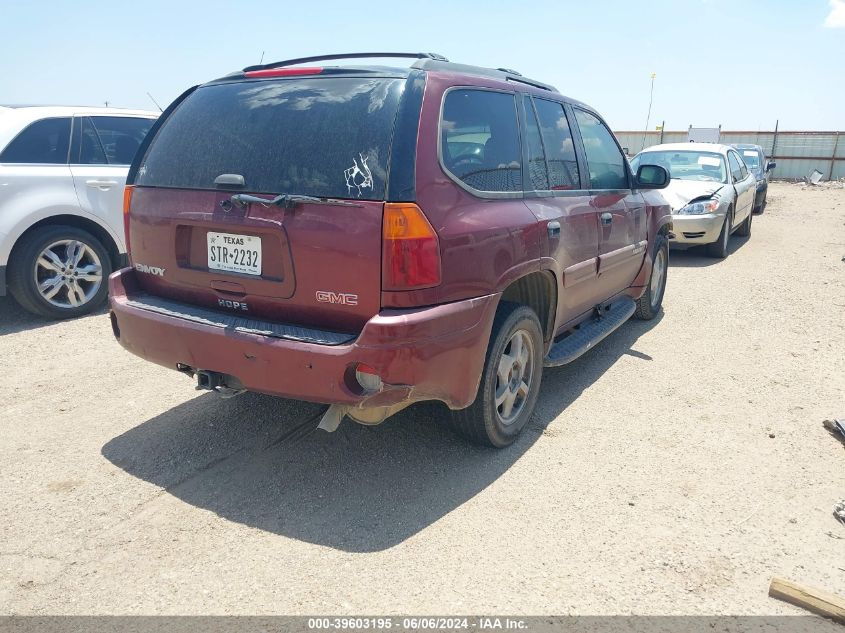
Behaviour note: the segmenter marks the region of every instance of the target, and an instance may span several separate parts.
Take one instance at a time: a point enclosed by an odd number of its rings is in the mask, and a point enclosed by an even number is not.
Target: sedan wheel
[[[99,290],[103,282],[101,259],[92,248],[79,240],[59,240],[43,249],[36,261],[34,273],[36,286],[42,297],[52,305],[63,309],[79,307],[91,301]]]
[[[749,214],[736,231],[738,236],[743,237],[749,237],[751,234],[751,227],[754,215],[754,213],[749,210]]]
[[[31,312],[51,318],[67,318],[79,316],[90,312],[102,305],[107,296],[107,279],[112,270],[111,260],[108,252],[98,239],[86,231],[71,226],[46,226],[26,234],[13,249],[9,266],[9,286],[11,293],[22,307]]]
[[[732,216],[732,211],[729,211],[726,215],[722,229],[716,242],[707,245],[707,254],[712,257],[719,259],[724,259],[728,253],[728,246],[731,232]]]

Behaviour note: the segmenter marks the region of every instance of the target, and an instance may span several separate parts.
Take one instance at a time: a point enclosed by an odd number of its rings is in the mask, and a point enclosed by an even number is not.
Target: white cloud
[[[845,0],[829,0],[831,11],[824,23],[824,27],[835,28],[845,28]]]

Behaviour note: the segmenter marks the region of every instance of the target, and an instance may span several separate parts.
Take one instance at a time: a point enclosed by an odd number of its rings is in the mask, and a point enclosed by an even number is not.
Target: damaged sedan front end
[[[673,209],[673,238],[669,244],[676,247],[707,245],[711,255],[723,258],[726,254],[730,234],[747,224],[750,233],[750,217],[754,196],[754,179],[737,153],[727,146],[707,143],[679,143],[654,146],[643,151],[632,160],[632,166],[635,170],[642,164],[654,164],[665,168],[671,175],[670,185],[661,193]]]
[[[724,185],[714,186],[708,183],[674,180],[667,189],[665,197],[672,207],[675,237],[670,243],[674,245],[691,245],[712,243],[717,240],[730,208],[732,196],[723,191]]]

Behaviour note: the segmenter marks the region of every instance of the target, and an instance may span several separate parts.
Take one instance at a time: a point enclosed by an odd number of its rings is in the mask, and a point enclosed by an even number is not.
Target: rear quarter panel
[[[469,83],[456,74],[429,72],[422,105],[416,155],[416,186],[417,202],[439,235],[442,263],[442,282],[438,287],[411,292],[382,292],[382,305],[393,307],[407,307],[447,302],[499,292],[516,279],[539,268],[541,252],[540,229],[537,220],[520,197],[487,199],[475,196],[463,189],[442,170],[438,155],[439,120],[444,93],[452,86],[483,87],[512,92],[513,86],[494,80],[475,78]]]
[[[0,265],[6,265],[14,245],[24,232],[38,222],[59,215],[72,215],[87,219],[102,227],[118,245],[123,243],[122,237],[100,217],[82,210],[79,205],[68,165],[16,165],[2,164],[0,168]]]

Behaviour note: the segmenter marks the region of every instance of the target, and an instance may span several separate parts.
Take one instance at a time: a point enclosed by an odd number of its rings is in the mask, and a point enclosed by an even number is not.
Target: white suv
[[[36,107],[0,107],[0,297],[8,290],[26,310],[51,318],[67,318],[87,313],[101,306],[107,295],[107,276],[125,262],[122,211],[123,189],[129,166],[140,144],[159,113],[109,108]]]

